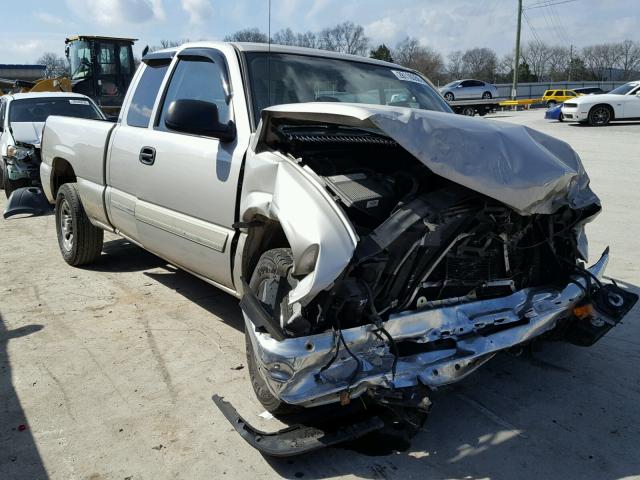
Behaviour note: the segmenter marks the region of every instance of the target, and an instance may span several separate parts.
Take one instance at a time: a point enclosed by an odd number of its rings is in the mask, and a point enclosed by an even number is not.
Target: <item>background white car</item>
[[[49,115],[69,116],[103,120],[106,118],[102,112],[90,98],[80,94],[60,92],[40,92],[36,93],[26,93],[8,94],[0,97],[0,188],[4,189],[7,198],[18,188],[35,185],[39,185],[40,143],[44,123]]]
[[[562,106],[562,118],[566,121],[576,121],[582,123],[588,123],[594,126],[600,126],[607,125],[610,121],[619,120],[640,119],[640,80],[627,83],[618,87],[607,94],[593,95],[586,95],[565,102]]]
[[[443,87],[439,88],[440,92],[447,101],[470,99],[490,99],[498,96],[498,89],[493,85],[480,80],[468,79],[451,82]]]

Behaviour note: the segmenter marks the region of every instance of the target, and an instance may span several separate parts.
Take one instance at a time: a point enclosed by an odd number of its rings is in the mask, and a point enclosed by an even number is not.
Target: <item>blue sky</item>
[[[19,63],[34,62],[45,50],[63,55],[65,37],[76,33],[140,38],[137,46],[138,53],[146,44],[155,45],[162,39],[219,39],[236,30],[254,26],[267,31],[268,0],[51,0],[47,1],[21,0],[2,7],[0,34],[0,63]],[[288,26],[297,31],[316,30],[347,20],[363,25],[372,43],[385,42],[392,47],[408,34],[446,54],[452,50],[474,47],[491,47],[501,55],[513,49],[517,0],[272,0],[272,32]],[[577,46],[626,39],[640,40],[640,0],[573,0],[556,6],[526,10],[527,17],[539,37],[551,43],[571,43]],[[532,40],[533,33],[525,21],[523,27],[523,41]],[[564,1],[560,0],[524,0],[525,5]]]

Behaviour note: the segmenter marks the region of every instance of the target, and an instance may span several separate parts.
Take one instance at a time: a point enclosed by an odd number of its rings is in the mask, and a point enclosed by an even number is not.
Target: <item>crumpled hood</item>
[[[13,139],[17,142],[33,145],[37,148],[40,148],[42,130],[44,126],[44,122],[11,122],[11,129],[13,133]]]
[[[436,174],[502,202],[522,214],[551,214],[566,204],[575,209],[600,202],[589,186],[589,179],[576,152],[566,143],[525,126],[446,113],[397,107],[338,103],[306,103],[274,106],[264,110],[258,133],[259,141],[269,143],[272,120],[278,118],[331,123],[376,130],[393,139]]]

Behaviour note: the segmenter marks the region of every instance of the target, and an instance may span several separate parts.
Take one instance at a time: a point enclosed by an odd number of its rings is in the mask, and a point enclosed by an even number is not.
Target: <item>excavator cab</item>
[[[135,68],[132,47],[136,39],[79,35],[65,39],[65,53],[69,61],[71,78],[71,88],[73,92],[84,94],[94,99],[99,106],[108,114],[117,114],[124,100],[125,94],[135,72]]]

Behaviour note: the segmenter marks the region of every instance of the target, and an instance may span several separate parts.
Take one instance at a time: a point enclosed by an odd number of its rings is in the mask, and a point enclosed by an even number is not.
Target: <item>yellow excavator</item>
[[[137,39],[81,35],[77,35],[65,39],[65,54],[70,65],[69,75],[56,78],[42,79],[32,82],[20,80],[8,80],[4,79],[0,81],[0,92],[45,92],[63,91],[80,93],[90,97],[108,114],[114,115],[118,113],[123,102],[125,94],[135,71],[135,66],[132,48]]]

